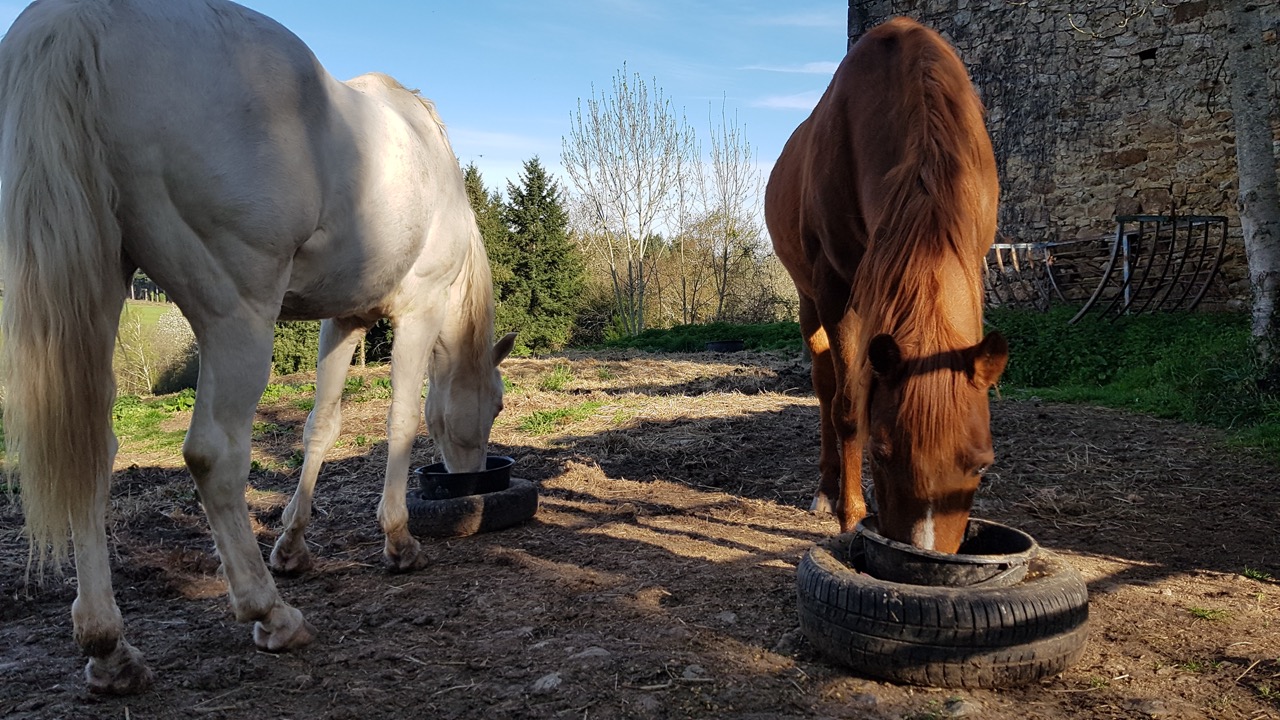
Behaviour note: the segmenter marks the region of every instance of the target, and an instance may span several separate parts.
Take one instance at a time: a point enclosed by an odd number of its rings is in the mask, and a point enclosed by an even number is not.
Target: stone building
[[[1115,216],[1135,213],[1228,216],[1228,238],[1223,268],[1214,290],[1218,303],[1238,306],[1249,301],[1248,278],[1235,202],[1236,166],[1226,58],[1229,4],[1253,0],[849,0],[850,44],[869,28],[894,15],[908,15],[938,30],[958,48],[986,106],[1001,179],[1000,239],[1013,242],[1095,240],[1101,245],[1115,235]],[[1255,3],[1268,30],[1264,36],[1272,89],[1270,114],[1280,156],[1280,1],[1264,0]]]

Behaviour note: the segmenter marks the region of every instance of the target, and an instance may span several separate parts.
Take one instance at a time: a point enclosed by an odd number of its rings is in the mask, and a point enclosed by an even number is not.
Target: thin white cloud
[[[766,96],[752,101],[751,106],[766,109],[789,110],[811,110],[817,103],[821,97],[822,91],[817,90],[794,94]]]
[[[838,62],[826,61],[810,62],[798,65],[755,65],[743,67],[747,70],[752,70],[782,73],[829,75],[833,74],[838,66]]]
[[[753,24],[772,26],[815,28],[844,27],[847,23],[847,15],[843,12],[816,12],[797,13],[785,15],[760,17],[752,20]]]

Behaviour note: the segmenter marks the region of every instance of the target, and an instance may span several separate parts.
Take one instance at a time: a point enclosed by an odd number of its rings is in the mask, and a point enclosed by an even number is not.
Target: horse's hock
[[[995,688],[1025,684],[1060,673],[1081,657],[1088,634],[1088,591],[1082,576],[1061,557],[1036,546],[1008,555],[1016,574],[1005,570],[963,587],[936,584],[938,575],[927,572],[911,582],[885,580],[869,568],[868,553],[881,551],[862,525],[858,532],[833,537],[810,550],[797,566],[797,600],[802,631],[813,646],[828,657],[860,673],[894,682],[946,688],[975,687]],[[961,557],[918,551],[915,560],[942,568]],[[1019,531],[989,523],[1002,537],[1015,538]],[[1026,542],[1014,542],[1021,550]]]

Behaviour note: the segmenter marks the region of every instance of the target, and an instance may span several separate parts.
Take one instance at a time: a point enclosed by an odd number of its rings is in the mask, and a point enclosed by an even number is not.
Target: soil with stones
[[[959,691],[902,686],[861,678],[819,655],[798,631],[794,567],[812,543],[837,531],[835,520],[805,512],[816,483],[817,409],[803,360],[789,355],[744,353],[668,356],[621,353],[510,360],[504,367],[511,386],[490,452],[516,458],[516,474],[538,485],[541,505],[532,522],[497,532],[424,543],[433,563],[418,573],[389,575],[381,564],[382,540],[375,519],[385,456],[386,368],[355,370],[342,438],[322,473],[309,538],[318,565],[303,577],[277,579],[285,599],[301,608],[319,631],[314,645],[280,656],[254,650],[250,628],[232,620],[205,518],[175,448],[121,447],[109,528],[117,594],[130,637],[157,673],[156,687],[143,697],[107,698],[87,694],[70,621],[74,575],[26,584],[27,551],[14,498],[0,498],[0,718],[13,718],[900,718],[1168,718],[1280,718],[1280,497],[1276,466],[1225,444],[1215,431],[1115,411],[1008,399],[992,403],[998,458],[977,498],[974,514],[1022,528],[1083,572],[1090,588],[1091,636],[1082,659],[1062,674],[1022,688]],[[306,405],[296,400],[262,404],[248,498],[262,548],[269,552],[292,487]],[[417,465],[435,459],[425,430],[414,451]]]

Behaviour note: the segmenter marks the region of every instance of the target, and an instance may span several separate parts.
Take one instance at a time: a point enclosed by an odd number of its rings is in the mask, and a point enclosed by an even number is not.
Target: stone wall
[[[850,0],[850,44],[868,28],[894,15],[908,15],[938,30],[958,48],[984,101],[1001,178],[1000,235],[1012,242],[1059,241],[1114,236],[1114,216],[1135,213],[1225,215],[1230,218],[1226,262],[1213,299],[1237,307],[1249,300],[1247,273],[1235,201],[1236,171],[1226,55],[1228,25],[1227,4],[1243,0]],[[1267,30],[1264,39],[1273,87],[1271,116],[1280,156],[1280,2],[1266,0],[1257,4]]]

